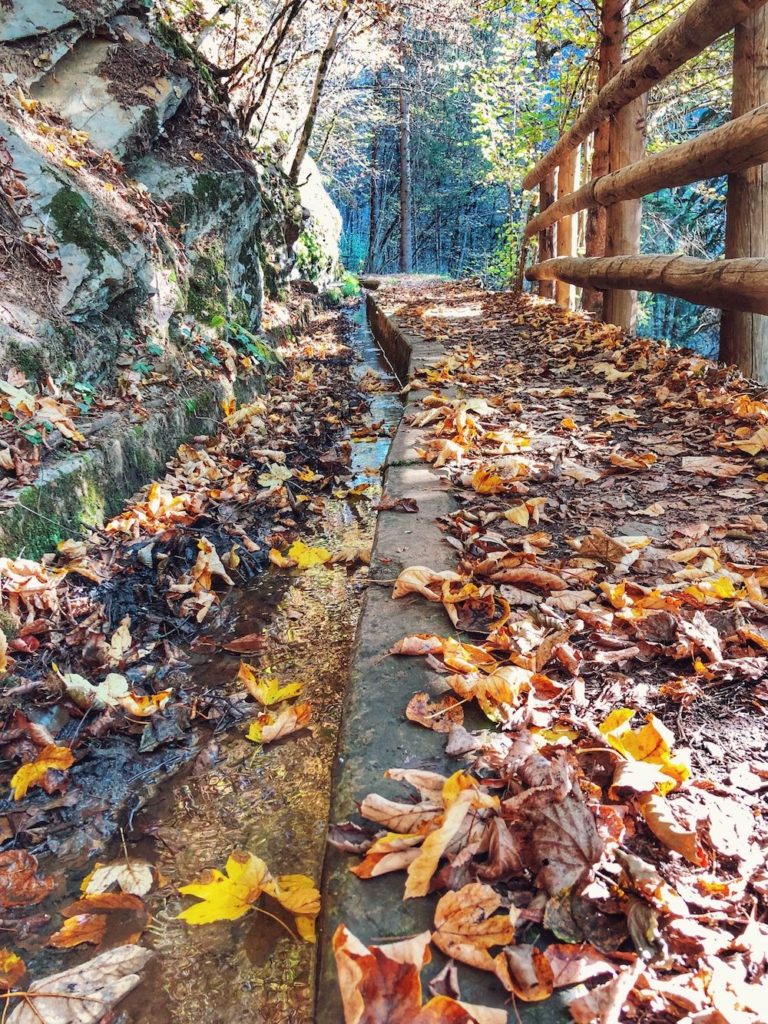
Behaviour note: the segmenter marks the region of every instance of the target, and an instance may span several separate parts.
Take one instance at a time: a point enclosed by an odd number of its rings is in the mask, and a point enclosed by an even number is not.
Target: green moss
[[[53,197],[45,209],[50,215],[55,225],[57,238],[64,244],[74,244],[88,255],[90,269],[102,270],[104,253],[110,249],[99,236],[96,229],[93,209],[81,194],[68,186],[64,186]]]
[[[211,244],[195,258],[193,271],[189,279],[189,287],[187,299],[187,312],[200,321],[209,322],[214,315],[228,316],[228,279],[226,259],[220,242],[216,241]]]

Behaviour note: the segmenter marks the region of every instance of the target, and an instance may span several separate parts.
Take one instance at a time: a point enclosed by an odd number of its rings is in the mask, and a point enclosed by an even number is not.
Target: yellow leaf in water
[[[201,925],[223,920],[237,920],[249,911],[264,890],[266,884],[273,881],[265,862],[254,855],[243,851],[234,851],[228,859],[225,869],[226,874],[216,869],[210,869],[204,872],[197,882],[180,887],[179,893],[196,897],[201,901],[181,912],[177,917],[190,924]]]
[[[288,557],[293,560],[300,569],[305,569],[328,562],[331,557],[331,553],[323,547],[313,547],[307,546],[303,541],[295,541],[288,550]]]
[[[42,784],[48,770],[53,769],[61,771],[67,770],[74,762],[74,757],[70,748],[48,745],[42,749],[35,760],[20,767],[10,780],[10,784],[13,789],[13,798],[18,801],[23,798],[31,787]]]
[[[15,988],[20,980],[26,974],[26,966],[24,962],[18,955],[7,949],[0,948],[0,990],[6,991]]]
[[[265,883],[264,891],[278,901],[284,908],[294,915],[296,926],[300,936],[308,942],[315,942],[315,920],[320,911],[320,894],[311,878],[300,874],[278,876],[276,880]]]
[[[289,558],[286,558],[276,547],[269,550],[269,560],[275,565],[280,568],[291,568],[295,567],[295,562]]]
[[[268,671],[266,678],[262,679],[257,678],[251,666],[242,662],[236,679],[242,683],[254,699],[264,706],[269,707],[281,701],[290,699],[298,695],[303,688],[303,684],[296,682],[281,685],[278,679]]]
[[[246,735],[247,739],[260,744],[268,744],[289,735],[306,727],[311,717],[311,705],[306,702],[291,706],[275,715],[269,712],[262,715],[251,724]]]

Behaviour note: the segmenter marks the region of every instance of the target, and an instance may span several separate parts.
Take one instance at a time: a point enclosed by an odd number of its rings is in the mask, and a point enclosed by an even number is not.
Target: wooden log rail
[[[643,197],[654,192],[748,169],[768,162],[768,103],[723,126],[703,133],[696,138],[639,161],[612,173],[593,179],[578,190],[555,202],[529,222],[525,231],[526,238],[543,231],[560,220],[583,210]]]
[[[525,273],[529,281],[560,280],[579,287],[592,286],[601,289],[634,289],[666,294],[705,306],[768,315],[768,258],[749,258],[712,261],[674,255],[670,256],[621,256],[609,258],[558,258],[539,263]]]
[[[528,280],[539,282],[539,294],[550,298],[554,290],[560,304],[573,308],[573,285],[584,288],[584,307],[599,312],[602,291],[604,319],[632,331],[636,312],[636,291],[658,292],[724,310],[721,331],[721,352],[736,359],[744,371],[768,380],[768,126],[768,0],[692,0],[685,12],[657,35],[643,51],[617,67],[617,54],[626,51],[630,5],[624,0],[602,0],[599,90],[582,114],[524,179],[524,188],[540,187],[539,211],[525,228],[525,239],[539,235],[539,263],[525,273]],[[733,121],[659,153],[645,155],[645,115],[648,90],[735,29]],[[727,210],[727,259],[713,262],[674,255],[639,256],[641,198],[662,190],[725,175],[730,176]],[[576,214],[591,210],[593,230],[587,232],[587,258],[578,258],[574,246]],[[574,172],[581,147],[583,186],[575,189]],[[592,169],[584,166],[583,154],[591,149],[594,153]],[[602,209],[607,220],[604,230],[594,219]],[[595,145],[581,146],[595,132]]]

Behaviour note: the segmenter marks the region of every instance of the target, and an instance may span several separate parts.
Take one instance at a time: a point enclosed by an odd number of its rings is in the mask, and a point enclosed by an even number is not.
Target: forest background
[[[348,270],[382,273],[404,271],[462,277],[475,276],[491,287],[508,287],[515,277],[523,226],[535,197],[521,188],[524,174],[576,116],[595,90],[600,29],[600,0],[236,0],[208,13],[216,41],[215,66],[258,149],[310,150],[343,217],[342,258]],[[732,39],[726,37],[655,88],[648,99],[647,148],[651,154],[725,122],[730,116]],[[655,193],[643,201],[642,251],[716,258],[724,252],[726,178]],[[641,294],[638,332],[717,356],[719,312],[663,295]],[[627,0],[630,16],[627,57],[635,53],[685,9],[686,0]],[[175,20],[184,17],[185,2],[199,23],[199,2],[169,0]],[[305,236],[299,258],[311,263],[314,240]]]

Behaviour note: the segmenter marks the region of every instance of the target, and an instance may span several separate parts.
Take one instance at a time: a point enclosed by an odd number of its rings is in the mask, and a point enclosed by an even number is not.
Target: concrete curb
[[[404,567],[418,563],[439,570],[455,568],[455,552],[443,540],[435,520],[456,508],[449,486],[439,473],[420,459],[414,449],[423,442],[424,434],[403,419],[393,440],[384,475],[384,492],[390,496],[417,498],[418,514],[379,513],[371,565],[371,584],[365,596],[353,651],[348,691],[334,772],[330,818],[334,823],[354,816],[355,804],[372,791],[402,800],[404,788],[382,778],[389,767],[416,766],[450,775],[462,764],[444,757],[444,738],[405,720],[404,708],[415,691],[431,691],[434,675],[421,658],[398,658],[387,655],[390,647],[408,633],[448,633],[449,626],[442,607],[412,596],[392,602],[392,581]],[[318,958],[316,1024],[341,1024],[343,1017],[331,944],[334,931],[342,921],[360,940],[368,943],[412,935],[431,928],[436,898],[403,901],[404,875],[400,872],[361,882],[349,869],[353,858],[328,847],[324,868]],[[443,347],[401,327],[394,312],[385,308],[380,297],[367,294],[367,310],[373,333],[383,352],[405,382],[419,366],[434,365],[444,353]],[[461,966],[463,1000],[504,1007],[504,994],[487,974]],[[551,1002],[517,1007],[526,1024],[552,1024],[566,1018]],[[446,961],[438,954],[425,972],[425,978],[439,971]],[[409,404],[418,400],[419,392],[409,393]],[[467,727],[482,727],[479,719]]]

